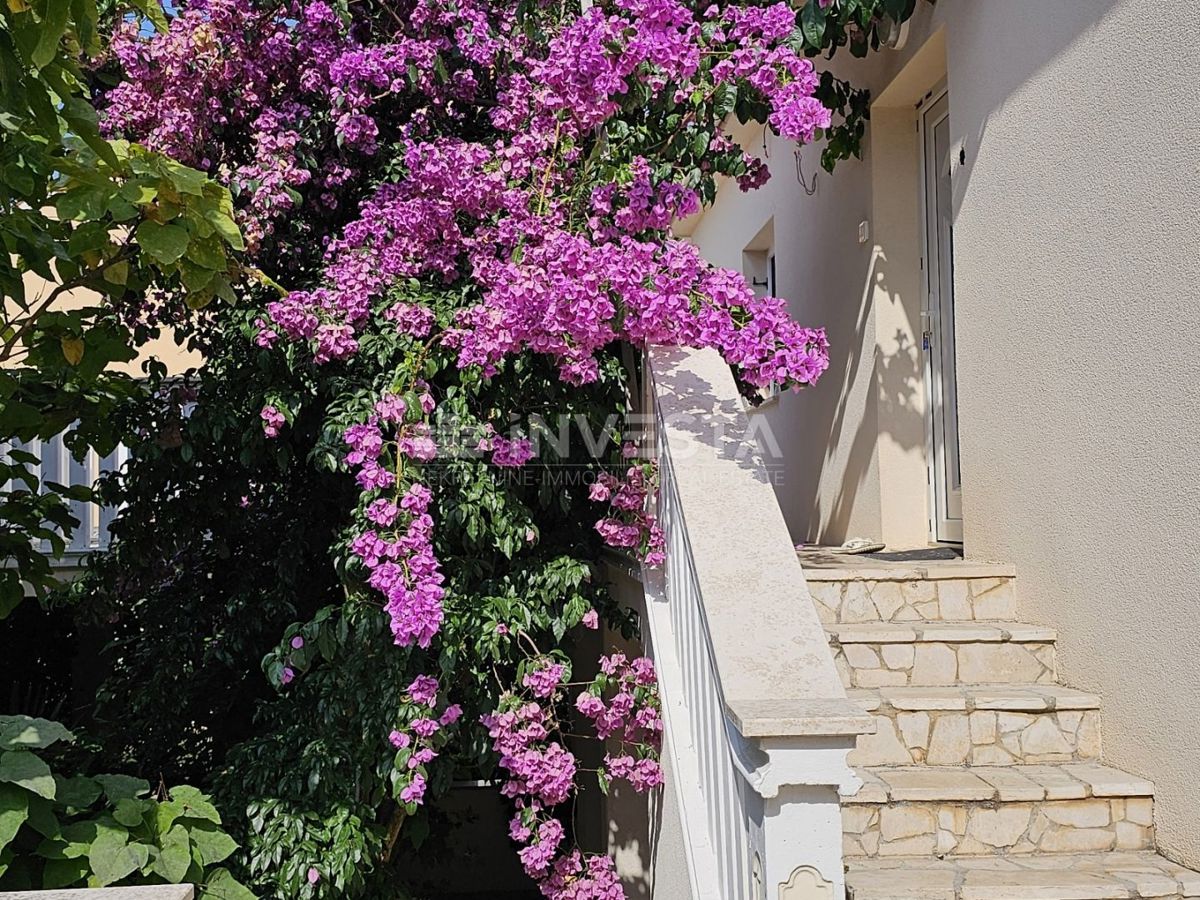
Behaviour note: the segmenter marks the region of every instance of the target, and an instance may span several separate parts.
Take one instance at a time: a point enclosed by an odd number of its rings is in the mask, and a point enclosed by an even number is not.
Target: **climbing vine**
[[[210,508],[207,540],[232,528],[216,511],[233,507],[275,529],[265,543],[288,541],[277,488],[308,468],[303,484],[344,504],[322,537],[305,532],[304,563],[331,571],[269,611],[279,628],[262,664],[277,693],[227,758],[220,792],[247,810],[248,871],[262,891],[283,897],[365,895],[402,834],[417,842],[430,825],[424,807],[461,772],[497,769],[516,808],[510,831],[526,870],[548,898],[623,897],[611,860],[575,848],[567,804],[585,777],[566,733],[581,726],[612,748],[591,778],[647,790],[660,783],[658,699],[651,662],[607,653],[594,680],[571,682],[571,634],[632,624],[600,584],[602,545],[661,563],[664,536],[645,506],[657,475],[622,425],[638,349],[657,343],[716,348],[748,386],[798,388],[815,383],[829,363],[824,331],[793,322],[783,299],[757,296],[739,273],[712,266],[670,227],[714,198],[722,177],[751,191],[771,174],[728,135],[727,122],[757,120],[799,144],[833,135],[836,159],[857,152],[863,106],[817,70],[812,58],[825,49],[877,45],[880,22],[912,14],[911,3],[834,1],[693,4],[682,0],[607,0],[592,4],[456,0],[288,1],[192,0],[156,32],[135,16],[117,22],[110,56],[97,64],[105,128],[209,173],[231,189],[250,264],[236,300],[183,329],[210,362],[188,385],[133,413],[147,445],[116,492],[129,503],[112,561],[89,588],[120,610],[164,601],[163,579],[120,576],[123,557],[137,568],[177,536],[138,527],[138,472],[155,479],[196,458],[219,491],[188,511]],[[178,448],[152,440],[164,418],[180,424]],[[136,681],[136,657],[114,676]]]

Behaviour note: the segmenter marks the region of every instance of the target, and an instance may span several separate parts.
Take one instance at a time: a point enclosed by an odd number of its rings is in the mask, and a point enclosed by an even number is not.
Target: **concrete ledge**
[[[0,897],[9,900],[194,900],[194,886],[189,885],[161,885],[91,889],[69,889],[34,891],[0,892]]]
[[[765,700],[744,700],[735,705],[727,705],[727,714],[739,733],[746,738],[782,736],[814,736],[853,735],[876,732],[877,724],[872,715],[865,713],[862,705],[849,700],[824,699],[812,700]]]
[[[654,347],[648,356],[658,417],[659,450],[673,477],[721,690],[729,718],[745,737],[857,734],[875,730],[873,720],[847,698],[822,626],[730,369],[715,350]]]

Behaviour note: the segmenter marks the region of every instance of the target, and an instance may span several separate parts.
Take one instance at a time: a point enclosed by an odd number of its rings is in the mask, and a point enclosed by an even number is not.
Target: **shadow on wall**
[[[865,529],[872,498],[862,490],[879,477],[877,447],[880,440],[889,440],[902,452],[922,449],[925,441],[924,354],[914,340],[924,329],[914,318],[921,305],[922,284],[916,256],[904,249],[894,254],[886,244],[874,252],[864,275],[857,305],[825,310],[833,354],[823,391],[836,384],[837,402],[831,411],[808,423],[808,430],[818,432],[824,419],[828,424],[819,479],[808,480],[815,490],[808,504],[808,538],[823,543],[840,543],[849,528]],[[977,154],[983,142],[991,112],[1106,16],[1117,0],[1046,4],[1040,0],[1010,0],[1004,3],[964,0],[952,5],[919,4],[912,31],[930,41],[940,28],[946,28],[952,134],[956,143],[965,137],[963,162],[953,158],[953,200],[956,217],[964,203]],[[934,83],[910,84],[920,66],[910,65],[926,41],[918,41],[910,52],[857,62],[840,74],[868,85],[873,79],[881,105],[910,110]],[[902,313],[908,329],[876,332],[876,304],[887,304]],[[870,180],[871,153],[890,151],[874,147],[869,125],[862,168],[849,163],[846,175]],[[888,178],[911,184],[916,195],[920,170],[908,171],[910,159],[897,160]],[[838,176],[822,181],[822,187],[849,199],[854,189]],[[819,265],[838,249],[830,243],[814,246],[812,263]],[[919,205],[910,224],[918,247],[922,228]],[[1037,134],[1005,134],[1000,139],[1027,143],[1038,139]],[[879,197],[873,197],[867,212],[871,221],[878,212]],[[803,405],[804,415],[829,407],[824,404]],[[959,294],[959,309],[969,309],[972,298]],[[973,60],[1002,60],[1002,64],[984,68]],[[870,385],[865,405],[861,399],[862,384],[868,376]],[[855,266],[853,255],[841,255],[843,267]],[[879,80],[869,77],[882,61],[884,70]],[[886,172],[892,160],[877,160]],[[960,389],[960,406],[970,405]],[[819,464],[816,453],[805,464]],[[874,362],[863,358],[870,351]]]
[[[819,543],[839,543],[847,537],[846,529],[860,489],[870,476],[878,440],[885,435],[905,450],[923,447],[925,430],[922,395],[923,381],[919,348],[914,348],[907,335],[897,329],[894,350],[887,353],[874,338],[873,305],[885,297],[889,303],[903,308],[902,298],[889,282],[887,257],[878,249],[872,257],[852,334],[844,344],[848,351],[843,358],[831,363],[831,370],[840,372],[839,400],[829,430],[825,453],[826,464],[831,462],[836,451],[847,439],[851,442],[842,479],[830,502],[823,502],[820,494],[813,499],[811,522],[821,523],[815,540]],[[869,346],[873,351],[872,391],[865,414],[858,421],[852,437],[848,437],[847,411],[850,407],[849,396],[864,353]]]

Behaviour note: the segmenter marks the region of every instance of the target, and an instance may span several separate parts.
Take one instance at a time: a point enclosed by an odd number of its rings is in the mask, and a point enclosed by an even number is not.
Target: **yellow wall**
[[[115,369],[134,375],[143,375],[143,363],[150,358],[156,358],[162,361],[170,374],[180,374],[189,368],[198,367],[203,357],[176,344],[169,329],[164,329],[163,334],[143,347],[137,358],[129,363],[115,365]],[[67,292],[57,297],[53,308],[67,310],[95,304],[98,296],[92,292],[80,290]],[[46,297],[54,286],[33,273],[27,273],[24,277],[27,300],[30,305],[34,305],[39,297]],[[15,310],[14,304],[6,300],[8,310]]]

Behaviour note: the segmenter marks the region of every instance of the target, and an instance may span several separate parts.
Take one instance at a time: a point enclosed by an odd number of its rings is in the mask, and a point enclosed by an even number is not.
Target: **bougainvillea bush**
[[[207,735],[226,731],[217,788],[227,805],[244,811],[245,874],[268,896],[394,896],[386,865],[401,837],[418,843],[431,828],[427,804],[460,776],[494,775],[514,807],[510,831],[526,871],[548,898],[623,897],[612,861],[575,846],[570,801],[585,779],[648,790],[660,783],[658,699],[651,662],[608,653],[595,679],[572,679],[571,635],[634,623],[607,598],[600,563],[605,546],[659,564],[664,537],[646,506],[657,474],[623,424],[643,347],[657,343],[716,348],[747,387],[812,385],[828,365],[824,331],[793,322],[782,299],[757,296],[739,273],[711,266],[670,227],[714,197],[721,177],[753,190],[771,174],[726,133],[728,120],[757,121],[798,143],[861,129],[844,87],[816,71],[811,56],[842,43],[860,46],[893,2],[690,3],[679,0],[607,0],[588,4],[454,0],[337,3],[195,0],[176,9],[165,32],[132,17],[117,23],[110,56],[97,62],[105,128],[208,172],[231,189],[248,251],[238,299],[180,324],[209,362],[190,379],[163,385],[155,403],[130,411],[130,432],[141,437],[130,472],[109,490],[126,504],[113,553],[80,588],[98,612],[129,632],[103,698],[129,700],[169,644],[178,653],[176,722]],[[189,683],[215,667],[234,673],[256,654],[275,692],[239,732]],[[584,772],[565,733],[584,729],[607,743],[600,771]],[[147,619],[170,617],[184,583],[187,636],[142,627]],[[174,301],[166,290],[146,296],[146,316]]]

